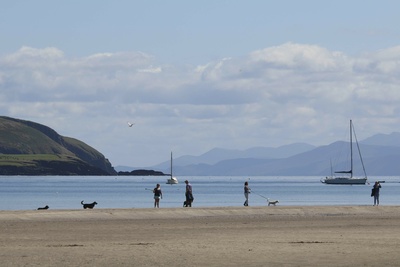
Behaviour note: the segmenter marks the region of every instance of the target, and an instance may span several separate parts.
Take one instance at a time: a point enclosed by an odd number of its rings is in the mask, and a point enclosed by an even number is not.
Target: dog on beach
[[[97,202],[89,203],[84,203],[83,199],[81,202],[82,206],[83,204],[83,209],[93,209],[95,205],[99,204]]]
[[[276,206],[277,202],[278,203],[280,202],[277,200],[271,200],[268,198],[267,197],[268,205],[268,206],[272,205]]]
[[[49,206],[47,205],[44,207],[40,207],[36,210],[45,210],[49,209]]]
[[[183,203],[183,207],[192,207],[192,201],[186,201],[186,199]]]

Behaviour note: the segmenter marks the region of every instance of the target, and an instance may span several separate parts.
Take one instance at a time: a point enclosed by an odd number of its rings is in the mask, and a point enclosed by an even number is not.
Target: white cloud
[[[158,73],[162,72],[162,68],[160,67],[154,67],[150,66],[149,68],[143,69],[139,69],[138,72],[153,73]]]
[[[200,66],[176,66],[160,63],[151,55],[141,52],[100,53],[82,58],[70,58],[57,48],[47,48],[41,49],[25,47],[0,59],[0,88],[2,92],[0,110],[5,115],[36,121],[52,127],[61,134],[81,139],[105,154],[113,164],[143,165],[157,163],[168,158],[169,150],[174,149],[174,154],[200,154],[213,147],[246,148],[253,146],[273,146],[296,142],[308,142],[314,144],[325,144],[338,139],[346,129],[348,120],[352,117],[364,138],[379,132],[400,131],[398,102],[400,98],[399,82],[400,66],[400,47],[393,47],[357,57],[352,57],[314,45],[288,43],[255,51],[239,58],[225,58]],[[134,128],[127,130],[125,126],[127,120],[138,121]]]
[[[63,58],[64,57],[64,53],[60,50],[56,48],[52,47],[48,47],[43,49],[40,49],[24,46],[16,52],[9,55],[5,57],[5,60],[11,63],[17,64],[20,63],[26,64],[31,63],[38,63],[54,60],[58,60]]]
[[[267,67],[276,68],[282,68],[295,69],[305,71],[314,71],[319,72],[336,70],[345,67],[349,62],[345,55],[342,53],[334,51],[333,52],[315,45],[305,45],[299,44],[287,43],[280,46],[267,48],[250,53],[250,59],[254,62],[265,63]]]

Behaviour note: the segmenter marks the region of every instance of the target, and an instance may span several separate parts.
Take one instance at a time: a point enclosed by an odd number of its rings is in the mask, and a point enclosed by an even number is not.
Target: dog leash
[[[265,199],[269,199],[268,198],[264,196],[254,192],[255,191],[251,191],[251,193],[253,193]]]

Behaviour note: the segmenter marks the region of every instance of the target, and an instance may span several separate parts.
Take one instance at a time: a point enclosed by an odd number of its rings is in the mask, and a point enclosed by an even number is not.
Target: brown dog
[[[83,209],[93,209],[95,205],[99,204],[97,202],[89,203],[84,204],[83,202],[85,201],[81,201],[82,206],[83,204]]]

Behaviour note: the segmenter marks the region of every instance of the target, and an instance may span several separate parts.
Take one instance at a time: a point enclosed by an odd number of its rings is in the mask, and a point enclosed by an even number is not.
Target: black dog
[[[99,204],[96,202],[84,204],[82,200],[81,203],[83,205],[83,209],[93,209],[95,205]]]
[[[183,207],[191,207],[191,203],[193,202],[190,201],[184,201],[183,203]]]
[[[47,205],[44,207],[40,207],[36,210],[45,210],[49,209],[49,206]]]

